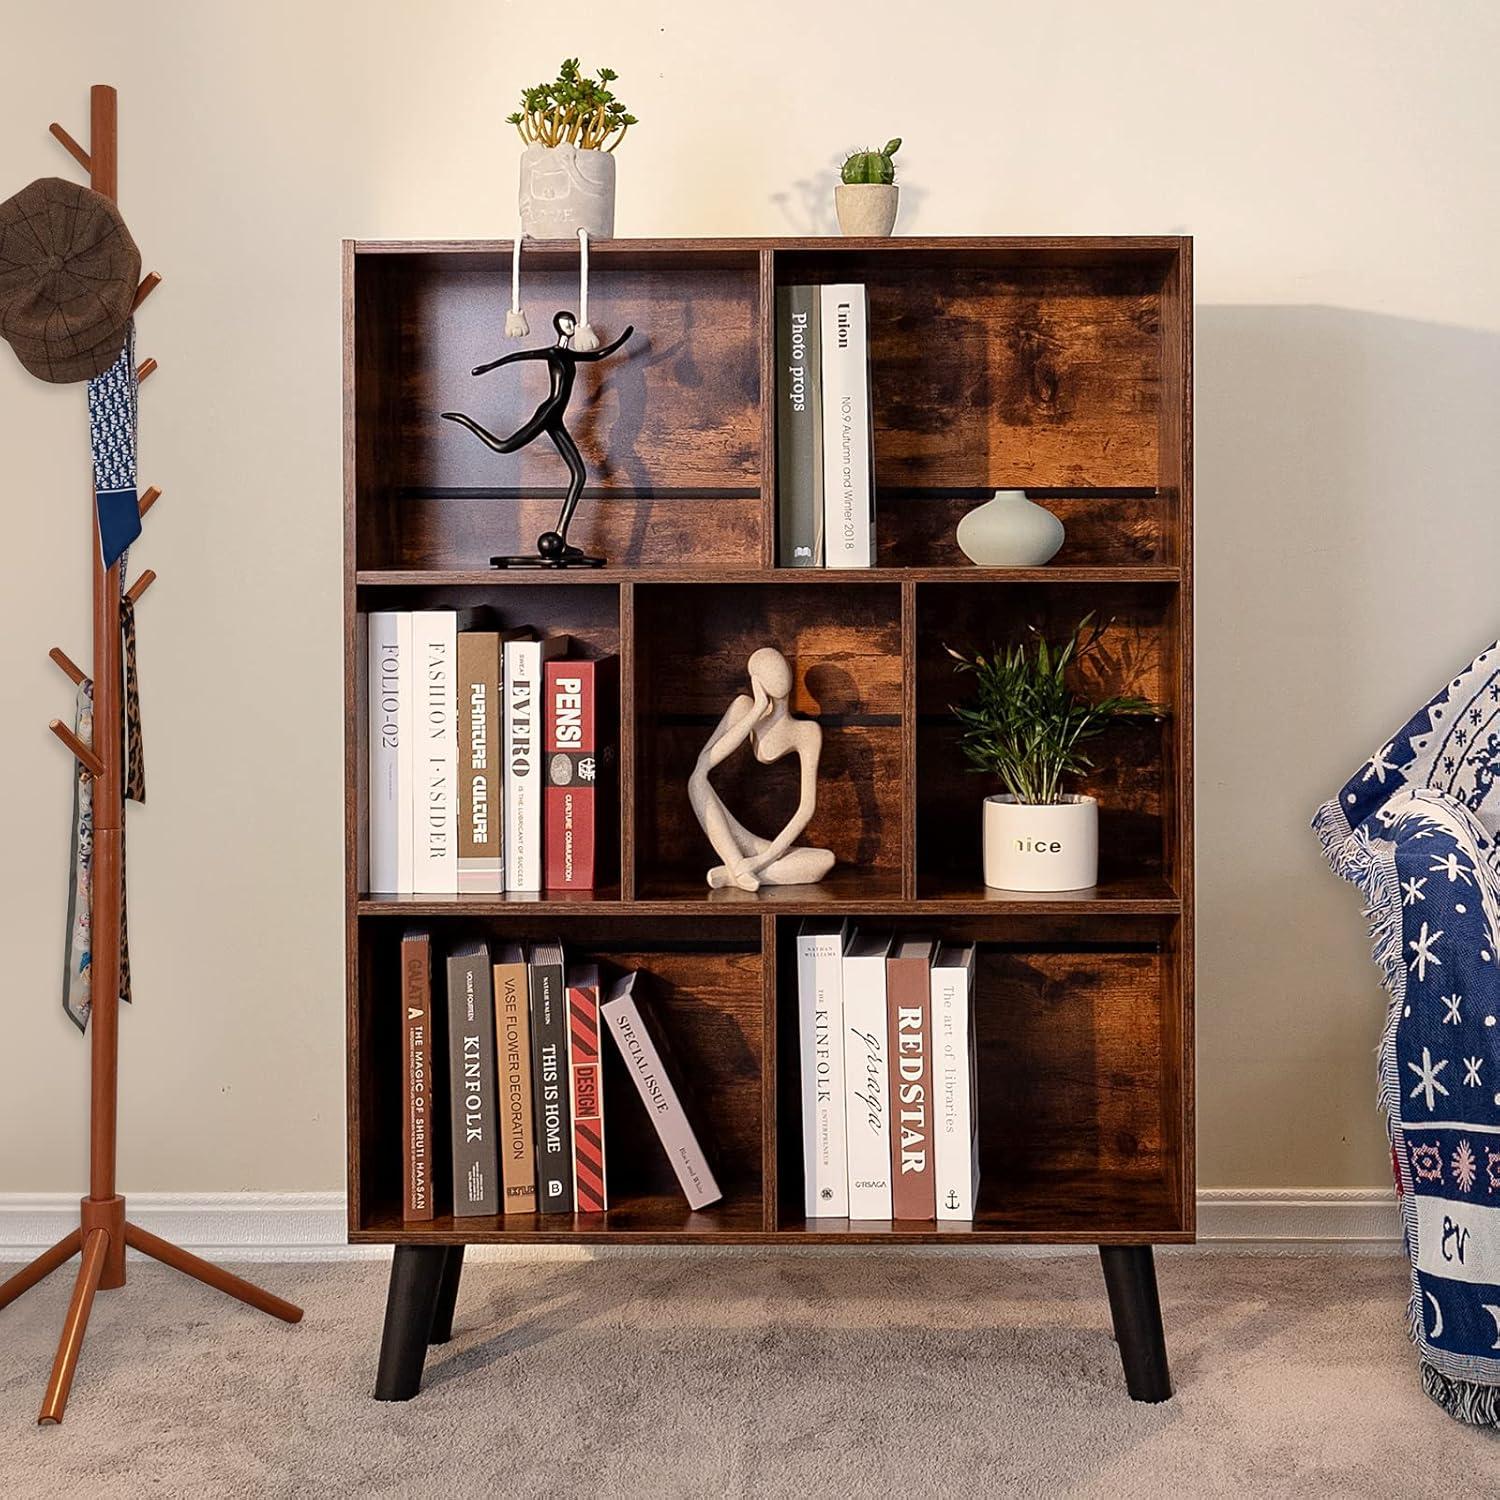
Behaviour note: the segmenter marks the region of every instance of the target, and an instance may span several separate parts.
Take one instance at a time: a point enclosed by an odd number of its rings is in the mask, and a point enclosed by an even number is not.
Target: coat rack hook
[[[50,132],[86,171],[92,173],[92,163],[90,155],[63,127],[54,122],[49,127]]]
[[[162,492],[159,487],[152,485],[138,498],[138,514],[143,518],[160,497]]]
[[[82,685],[88,681],[87,674],[59,647],[53,647],[49,653],[49,657],[76,685]]]
[[[135,312],[160,283],[162,279],[158,273],[149,272],[139,285],[133,301],[131,311]]]
[[[155,358],[149,357],[139,365],[136,373],[138,383],[144,381],[158,369],[158,363]]]
[[[158,576],[149,568],[144,570],[136,581],[126,592],[125,596],[133,605],[141,598]]]
[[[93,777],[98,778],[104,774],[104,764],[96,754],[71,730],[58,720],[54,719],[49,724],[49,728],[69,749],[78,761]]]

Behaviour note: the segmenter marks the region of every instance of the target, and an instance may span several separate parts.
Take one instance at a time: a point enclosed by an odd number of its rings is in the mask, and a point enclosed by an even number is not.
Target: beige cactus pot
[[[899,188],[892,184],[861,183],[857,184],[840,183],[835,186],[835,205],[841,232],[848,237],[878,237],[891,235],[898,209]]]

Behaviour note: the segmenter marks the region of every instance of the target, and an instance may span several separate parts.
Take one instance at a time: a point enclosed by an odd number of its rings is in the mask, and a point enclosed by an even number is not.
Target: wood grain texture
[[[747,255],[741,265],[704,267],[672,273],[652,268],[624,269],[590,278],[590,319],[606,342],[632,324],[637,332],[624,348],[604,362],[580,367],[567,423],[590,469],[591,482],[609,490],[636,494],[660,488],[759,487],[761,438],[758,261]],[[418,488],[460,485],[560,486],[567,472],[549,442],[541,441],[512,454],[498,455],[438,414],[451,410],[466,412],[495,434],[511,433],[529,418],[548,388],[545,367],[531,361],[473,378],[471,368],[516,349],[556,342],[551,320],[558,309],[577,311],[578,269],[527,268],[523,252],[523,285],[532,333],[511,345],[502,334],[509,282],[480,272],[443,270],[392,275],[390,293],[398,343],[396,365],[378,371],[379,379],[395,382],[394,484]],[[398,268],[372,267],[375,277]]]
[[[728,569],[758,565],[761,549],[762,505],[755,496],[726,493],[711,497],[678,496],[655,499],[603,496],[585,491],[569,531],[569,541],[592,555],[604,557],[615,570],[683,567]],[[372,504],[384,518],[371,528],[361,566],[409,569],[488,569],[491,556],[533,553],[538,535],[556,526],[563,493],[545,494],[545,498],[470,498],[393,494]]]
[[[1064,543],[1049,569],[1080,567],[1149,567],[1162,565],[1169,553],[1170,508],[1157,497],[1088,495],[1068,496],[1042,495],[1034,498],[1063,522],[1066,532]],[[959,521],[988,498],[987,493],[969,491],[956,496],[937,490],[897,490],[877,495],[877,561],[884,566],[961,568],[971,566],[958,545],[955,534]],[[999,478],[993,488],[1027,488],[1026,480]]]
[[[968,254],[903,257],[822,252],[778,257],[778,282],[862,280],[868,288],[877,485],[887,486],[1149,486],[1157,484],[1161,393],[1161,276],[1153,269],[1119,265],[1021,270]]]

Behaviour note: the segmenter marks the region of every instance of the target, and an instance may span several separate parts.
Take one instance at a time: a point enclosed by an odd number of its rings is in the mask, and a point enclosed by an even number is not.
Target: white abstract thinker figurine
[[[832,850],[797,846],[795,842],[812,818],[816,804],[816,780],[822,742],[822,728],[814,721],[794,718],[788,708],[793,676],[784,655],[770,646],[754,652],[747,665],[753,694],[737,695],[702,749],[688,783],[690,806],[722,862],[707,873],[710,888],[734,887],[753,892],[763,885],[795,885],[815,883],[827,874],[836,860]],[[748,742],[758,763],[769,764],[795,752],[800,762],[799,806],[781,831],[769,841],[750,832],[730,813],[710,783],[709,773]]]

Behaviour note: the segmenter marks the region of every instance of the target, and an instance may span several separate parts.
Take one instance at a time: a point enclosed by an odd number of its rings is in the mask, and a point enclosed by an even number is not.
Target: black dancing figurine
[[[526,360],[544,360],[549,368],[550,392],[528,421],[508,438],[498,438],[464,413],[444,412],[442,418],[466,427],[497,453],[510,453],[525,447],[545,432],[567,464],[571,478],[556,529],[538,537],[536,555],[492,557],[493,567],[603,567],[606,560],[586,555],[566,541],[568,528],[585,484],[587,473],[584,461],[564,422],[566,410],[574,385],[578,363],[597,362],[619,349],[634,333],[631,325],[612,343],[590,351],[578,351],[570,346],[578,322],[572,313],[560,310],[552,320],[559,337],[554,345],[517,351],[475,368],[471,375],[478,376],[508,364]]]

